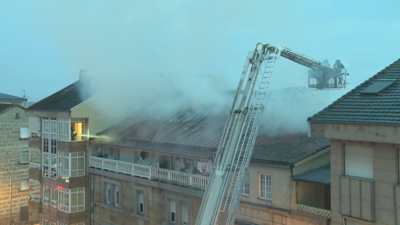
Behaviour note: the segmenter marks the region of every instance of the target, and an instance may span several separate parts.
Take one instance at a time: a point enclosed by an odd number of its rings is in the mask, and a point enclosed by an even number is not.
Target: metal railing
[[[30,162],[29,165],[30,170],[31,169],[35,169],[40,170],[41,166],[41,164]]]
[[[204,176],[185,173],[166,169],[155,168],[153,167],[147,166],[115,160],[107,159],[96,157],[91,156],[89,159],[89,166],[91,167],[115,172],[133,176],[136,176],[153,180],[157,180],[179,185],[191,187],[196,188],[203,190],[206,188],[208,177]]]
[[[30,194],[29,195],[29,199],[30,201],[34,201],[39,203],[41,199],[40,194],[41,193],[32,193]]]
[[[324,209],[317,208],[304,205],[300,205],[298,204],[297,206],[299,211],[305,212],[313,214],[324,217],[329,218],[331,218],[331,211]]]

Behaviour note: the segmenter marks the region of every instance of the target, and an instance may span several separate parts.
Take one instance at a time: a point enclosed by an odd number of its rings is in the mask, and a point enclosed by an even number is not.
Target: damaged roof
[[[53,94],[49,96],[34,104],[27,108],[28,111],[67,111],[91,97],[91,95],[85,89],[86,84],[85,80],[78,80],[72,84]]]
[[[260,162],[274,164],[281,164],[288,165],[296,162],[301,160],[322,150],[330,146],[330,140],[326,139],[309,137],[306,133],[300,133],[298,134],[291,134],[271,136],[261,136],[257,138],[255,146],[253,151],[252,158],[252,162]]]
[[[125,120],[97,134],[104,135],[112,138],[105,138],[95,139],[93,142],[97,144],[107,145],[160,152],[161,153],[200,158],[212,158],[212,153],[217,150],[226,121],[227,115],[189,114],[181,112],[171,117],[166,117],[162,119],[156,119],[152,116],[136,117],[135,122],[130,123]],[[314,138],[308,138],[306,134],[289,134],[271,137],[269,136],[262,136],[257,139],[251,160],[255,162],[279,164],[288,164],[296,162],[306,157],[326,148],[330,145],[330,141],[326,139]]]
[[[399,59],[349,92],[334,102],[330,105],[311,117],[309,117],[307,121],[313,123],[337,123],[360,124],[391,125],[400,125],[400,70],[400,59]],[[385,83],[386,80],[387,85],[383,85],[379,83]]]

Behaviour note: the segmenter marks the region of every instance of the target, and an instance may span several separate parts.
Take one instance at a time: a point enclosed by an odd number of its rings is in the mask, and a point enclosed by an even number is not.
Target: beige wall
[[[250,164],[248,171],[249,171],[249,189],[250,193],[249,196],[242,196],[242,202],[255,203],[261,205],[271,206],[286,209],[291,209],[291,193],[289,187],[291,183],[290,178],[290,168],[278,167],[267,166],[254,164]],[[265,173],[271,175],[272,197],[271,201],[265,200],[259,198],[259,179],[260,173]]]
[[[20,161],[21,151],[29,151],[28,139],[20,140],[20,126],[28,126],[28,121],[23,109],[17,107],[8,111],[0,116],[0,167],[4,168],[10,171],[12,175],[13,181],[12,196],[13,194],[12,209],[12,219],[15,221],[19,221],[19,217],[20,207],[28,205],[29,193],[39,191],[39,184],[30,184],[30,190],[24,191],[20,191],[21,183],[22,180],[29,180],[29,164],[21,164]],[[0,224],[8,224],[9,206],[9,177],[6,172],[0,171]],[[40,153],[36,151],[30,151],[30,157],[32,161],[39,161]],[[29,216],[30,222],[38,222],[39,215],[31,212]],[[14,112],[19,112],[20,119],[14,119]]]
[[[373,224],[400,224],[399,217],[399,213],[400,197],[394,196],[398,187],[399,179],[399,168],[398,145],[368,142],[337,141],[332,140],[331,147],[331,198],[332,224],[341,224],[344,216],[349,216],[366,220],[377,221]],[[367,149],[372,147],[373,151],[373,168],[374,178],[373,180],[344,176],[344,152],[347,146],[356,146]],[[397,203],[397,208],[394,207]]]
[[[297,163],[295,163],[295,165],[293,169],[293,174],[294,176],[305,173],[310,171],[330,164],[330,147],[326,149],[321,151],[321,154],[316,153],[319,155],[315,157],[311,156]],[[313,158],[311,159],[308,158]]]

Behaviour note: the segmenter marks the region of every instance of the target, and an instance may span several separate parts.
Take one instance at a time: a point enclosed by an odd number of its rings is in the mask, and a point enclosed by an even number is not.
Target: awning
[[[311,182],[313,183],[330,184],[330,165],[327,165],[319,168],[300,175],[295,176],[295,177],[291,179],[297,181]]]

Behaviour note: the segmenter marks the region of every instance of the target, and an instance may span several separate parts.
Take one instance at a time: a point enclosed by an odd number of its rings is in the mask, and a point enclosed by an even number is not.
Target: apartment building
[[[96,95],[92,96],[86,91],[91,80],[82,69],[79,80],[29,107],[26,111],[26,115],[29,116],[29,127],[30,131],[29,144],[30,148],[40,152],[40,158],[36,161],[30,163],[29,178],[40,183],[40,191],[31,190],[29,203],[29,210],[40,214],[40,221],[42,225],[62,224],[76,224],[80,225],[87,224],[88,218],[87,210],[89,206],[89,194],[86,168],[87,168],[86,148],[89,132],[97,132],[110,126],[105,117],[94,109]]]
[[[360,225],[369,224],[400,224],[399,150],[400,142],[399,135],[400,125],[400,117],[399,110],[400,100],[399,95],[400,85],[398,81],[400,77],[400,59],[393,63],[343,96],[326,108],[308,119],[309,125],[309,132],[311,137],[327,138],[331,140],[331,198],[332,224]]]
[[[12,216],[11,220],[16,224],[28,224],[38,222],[38,215],[32,212],[28,212],[28,202],[30,190],[34,191],[39,189],[39,185],[29,181],[29,161],[35,160],[39,157],[39,153],[30,150],[28,144],[29,133],[28,128],[28,118],[25,114],[25,109],[20,105],[27,101],[25,98],[0,93],[0,168],[0,224],[9,224],[10,217],[10,195],[12,198],[12,204],[11,206]],[[10,174],[12,177],[12,189],[10,194]],[[9,175],[6,171],[10,171]]]
[[[101,137],[91,141],[88,149],[90,186],[90,213],[93,224],[194,224],[196,219],[208,178],[212,170],[213,156],[217,149],[226,119],[226,115],[186,112],[179,113],[161,118],[146,114],[135,115],[99,133]],[[306,178],[308,173],[329,165],[329,140],[315,138],[308,138],[306,134],[264,137],[258,139],[248,172],[248,179],[243,186],[243,194],[237,217],[236,224],[325,224],[330,216],[329,205],[325,185],[307,185],[307,181],[317,183]],[[311,189],[319,193],[310,196],[311,200],[307,201]],[[322,178],[328,177],[329,188],[329,168]],[[300,187],[298,196],[295,187]],[[299,175],[297,181],[291,178]],[[317,196],[321,197],[318,201],[314,200]],[[296,201],[297,195],[300,200]]]

